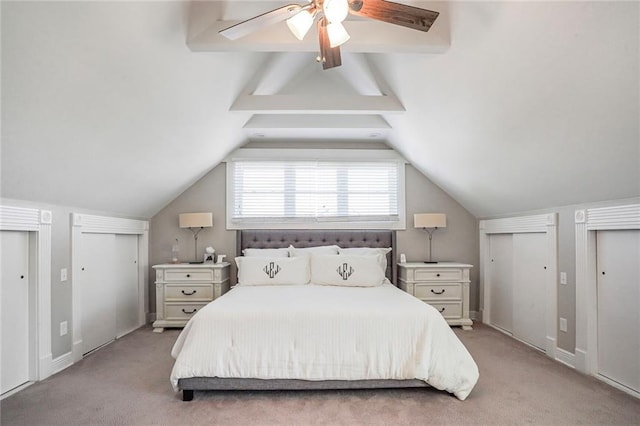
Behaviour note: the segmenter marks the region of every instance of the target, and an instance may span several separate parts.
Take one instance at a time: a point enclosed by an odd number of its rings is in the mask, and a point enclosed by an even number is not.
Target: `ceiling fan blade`
[[[426,32],[428,31],[440,13],[412,6],[396,3],[384,0],[349,0],[349,9],[350,13],[357,16],[361,16]]]
[[[320,51],[319,61],[322,63],[323,70],[325,70],[336,67],[341,66],[341,55],[339,46],[333,47],[330,46],[330,42],[327,30],[327,20],[323,17],[318,22],[318,28]]]
[[[290,4],[267,12],[219,31],[220,34],[231,40],[235,40],[261,29],[276,23],[281,22],[295,15],[302,10],[302,6],[294,4]]]

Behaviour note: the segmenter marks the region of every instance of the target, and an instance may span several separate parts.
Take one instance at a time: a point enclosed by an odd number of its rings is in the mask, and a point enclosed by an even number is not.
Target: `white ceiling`
[[[313,39],[300,45],[278,42],[277,29],[259,36],[277,53],[250,51],[252,43],[237,43],[237,47],[187,46],[187,35],[202,34],[217,20],[250,18],[261,2],[212,3],[219,11],[216,16],[198,12],[190,25],[189,2],[2,2],[2,197],[74,206],[129,216],[150,217],[225,158],[229,152],[250,140],[302,141],[307,140],[385,141],[478,218],[570,204],[640,196],[640,23],[640,5],[636,2],[472,2],[428,3],[429,8],[443,12],[423,43],[436,53],[392,53],[414,49],[406,40],[426,36],[393,32],[393,43],[385,43],[385,27],[375,27],[376,41],[370,45],[353,35],[353,49],[345,47],[342,67],[322,72],[315,59]]]

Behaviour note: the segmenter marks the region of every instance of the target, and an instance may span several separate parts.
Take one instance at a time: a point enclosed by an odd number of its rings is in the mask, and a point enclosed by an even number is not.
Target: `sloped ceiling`
[[[259,52],[247,42],[223,48],[187,45],[219,19],[243,19],[254,15],[261,2],[212,2],[217,16],[193,12],[189,2],[2,2],[2,197],[74,206],[128,216],[150,217],[248,140],[310,140],[385,141],[478,218],[570,204],[640,196],[639,4],[635,2],[468,2],[428,3],[428,7],[443,13],[422,45],[432,51],[412,54],[403,35],[389,30],[394,43],[385,43],[384,30],[377,26],[369,46],[358,29],[344,50],[343,67],[323,72],[315,61],[313,39],[302,44],[280,41],[281,33],[274,29],[258,36],[276,52]],[[273,2],[263,2],[267,11]]]

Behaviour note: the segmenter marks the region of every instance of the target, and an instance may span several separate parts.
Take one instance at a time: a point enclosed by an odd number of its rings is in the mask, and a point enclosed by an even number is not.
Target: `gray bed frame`
[[[291,244],[299,248],[330,245],[337,245],[343,248],[360,247],[392,247],[391,251],[387,256],[387,267],[386,276],[393,284],[397,286],[396,245],[396,231],[382,230],[242,230],[237,232],[236,239],[236,253],[239,257],[245,248],[280,248],[287,247]],[[337,380],[315,381],[284,379],[226,378],[210,377],[179,378],[178,385],[182,391],[183,401],[193,400],[195,390],[305,390],[394,388],[411,387],[428,387],[429,385],[420,380]]]

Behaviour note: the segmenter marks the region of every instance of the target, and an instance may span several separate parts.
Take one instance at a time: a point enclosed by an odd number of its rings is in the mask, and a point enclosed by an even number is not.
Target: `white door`
[[[489,263],[490,309],[490,320],[492,325],[503,329],[512,333],[513,292],[513,239],[511,234],[494,234],[489,237],[490,256]]]
[[[513,335],[523,341],[544,350],[546,346],[546,297],[547,257],[547,238],[546,233],[518,233],[513,235],[513,317]]]
[[[115,243],[114,266],[112,270],[113,274],[113,283],[116,293],[116,337],[120,337],[139,327],[139,300],[138,277],[138,235],[115,235]]]
[[[82,319],[81,317],[82,349],[83,355],[115,339],[116,333],[116,293],[114,289],[113,276],[115,245],[115,234],[99,234],[83,233],[81,246],[82,250],[82,261],[80,282]]]
[[[640,392],[640,236],[640,230],[621,230],[619,231],[598,231],[596,239],[597,249],[597,333],[598,373],[635,391]]]
[[[1,307],[1,335],[0,339],[1,351],[1,370],[0,393],[4,393],[25,383],[29,380],[29,343],[30,339],[29,324],[29,238],[28,232],[1,231],[0,235],[1,245]]]

